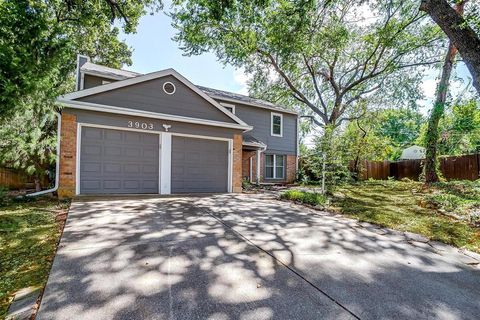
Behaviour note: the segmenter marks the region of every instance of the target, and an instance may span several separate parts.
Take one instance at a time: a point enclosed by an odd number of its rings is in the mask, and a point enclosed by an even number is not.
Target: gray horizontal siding
[[[282,113],[276,111],[235,103],[235,113],[238,117],[247,123],[248,125],[253,126],[253,130],[246,133],[267,144],[267,153],[290,154],[297,154],[297,116],[292,114],[283,113],[283,137],[271,136],[271,113]],[[231,102],[226,102],[224,103],[234,104]]]
[[[163,120],[114,114],[101,112],[65,108],[64,111],[77,116],[77,122],[100,125],[105,125],[123,128],[127,128],[128,124],[128,121],[136,121],[154,124],[153,125],[153,131],[165,131],[163,124],[172,125],[168,132],[217,137],[228,138],[233,138],[233,134],[242,134],[241,130],[194,124]]]
[[[157,79],[147,81],[77,99],[81,101],[107,105],[175,115],[232,123],[236,122],[214,106],[192,90],[172,76],[167,76]],[[173,83],[176,87],[176,92],[172,95],[166,94],[163,90],[163,84],[168,81]]]
[[[103,85],[103,81],[114,82],[116,82],[116,80],[114,80],[106,78],[94,76],[86,74],[84,76],[83,89],[87,89]]]

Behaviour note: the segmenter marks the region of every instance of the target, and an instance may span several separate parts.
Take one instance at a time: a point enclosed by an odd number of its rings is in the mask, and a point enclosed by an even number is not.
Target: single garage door
[[[228,192],[228,141],[222,141],[172,136],[172,144],[171,193],[218,192]]]
[[[82,127],[81,132],[80,173],[80,194],[126,194],[149,193],[158,193],[159,161],[159,135],[139,132],[117,130],[89,127]]]

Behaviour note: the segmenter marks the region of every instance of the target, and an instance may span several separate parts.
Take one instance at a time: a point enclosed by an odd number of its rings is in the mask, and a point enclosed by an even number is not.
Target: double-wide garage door
[[[159,193],[160,166],[159,159],[160,147],[158,134],[91,127],[83,126],[81,130],[80,169],[80,194],[130,194]],[[171,147],[171,193],[222,192],[228,192],[228,142],[186,137],[173,136]]]

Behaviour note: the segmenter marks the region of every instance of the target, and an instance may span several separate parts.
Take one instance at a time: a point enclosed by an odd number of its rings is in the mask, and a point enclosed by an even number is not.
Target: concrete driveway
[[[427,243],[421,238],[371,226],[338,216],[318,212],[288,203],[274,200],[265,195],[215,195],[203,197],[157,198],[138,197],[83,200],[73,203],[47,285],[37,319],[322,319],[478,319],[480,312],[480,273],[478,256],[436,243]]]

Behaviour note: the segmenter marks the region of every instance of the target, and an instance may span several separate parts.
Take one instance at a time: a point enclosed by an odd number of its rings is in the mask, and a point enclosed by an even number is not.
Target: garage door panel
[[[104,139],[105,141],[114,142],[121,142],[123,139],[124,132],[117,130],[111,130],[103,129],[104,131]]]
[[[89,139],[102,139],[103,131],[102,129],[98,128],[89,128],[89,130],[83,133],[83,134],[82,138]]]
[[[126,164],[124,167],[124,172],[127,174],[139,174],[141,171],[141,166],[137,164]]]
[[[108,157],[112,157],[121,156],[122,154],[122,147],[120,146],[105,146],[103,155]]]
[[[150,148],[152,149],[148,148],[150,149],[143,149],[143,156],[146,157],[153,157],[158,153],[158,149]]]
[[[218,192],[228,192],[228,141],[222,141],[172,136],[172,158],[171,185],[172,193]]]
[[[99,180],[85,180],[81,182],[81,189],[84,190],[96,190],[102,187],[102,182]]]
[[[82,127],[80,178],[80,194],[89,194],[140,193],[158,193],[159,161],[159,136],[155,134],[98,128]]]
[[[94,146],[88,145],[86,146],[85,146],[84,150],[82,150],[84,154],[94,156],[101,156],[102,154],[102,147],[98,146]]]

